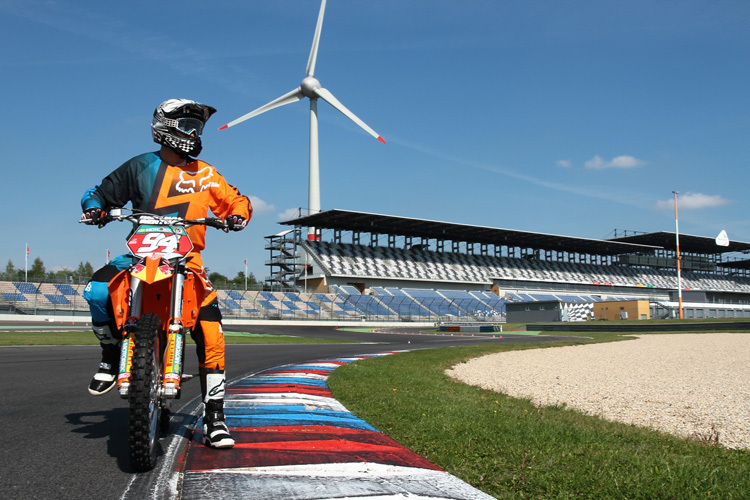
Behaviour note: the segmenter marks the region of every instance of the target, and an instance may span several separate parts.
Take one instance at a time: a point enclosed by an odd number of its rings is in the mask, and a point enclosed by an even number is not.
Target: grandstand
[[[677,316],[677,276],[675,234],[666,232],[640,234],[602,240],[581,238],[340,210],[331,210],[282,222],[296,229],[268,237],[268,248],[285,248],[284,255],[295,257],[297,265],[293,281],[289,281],[289,260],[283,262],[284,275],[273,270],[283,268],[272,254],[270,283],[281,288],[295,287],[300,290],[330,293],[346,298],[363,315],[395,315],[403,319],[426,314],[438,317],[468,316],[483,317],[504,314],[505,302],[541,301],[554,300],[566,304],[635,299],[651,301],[651,317]],[[733,242],[727,247],[717,246],[713,238],[680,234],[684,317],[750,317],[750,261],[741,258],[750,251],[750,243]],[[302,228],[316,227],[315,239],[303,239]]]
[[[83,285],[41,283],[37,284],[25,282],[0,282],[0,311],[12,312],[26,314],[44,314],[77,315],[88,313],[88,306],[82,296]]]

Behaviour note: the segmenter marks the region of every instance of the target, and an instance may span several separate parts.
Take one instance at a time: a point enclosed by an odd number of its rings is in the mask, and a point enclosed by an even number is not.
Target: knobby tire
[[[131,464],[136,471],[141,472],[149,471],[155,467],[157,460],[158,436],[160,424],[160,410],[159,391],[161,382],[160,353],[158,348],[161,320],[157,315],[150,313],[142,316],[138,321],[133,352],[131,383],[129,395],[129,440]]]

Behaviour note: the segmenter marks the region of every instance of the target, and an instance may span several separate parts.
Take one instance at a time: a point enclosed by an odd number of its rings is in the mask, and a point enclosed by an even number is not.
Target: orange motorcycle
[[[219,219],[211,218],[188,220],[178,217],[140,213],[124,214],[122,209],[112,209],[103,218],[102,223],[114,221],[131,221],[135,226],[126,242],[135,263],[117,274],[108,284],[116,325],[122,336],[117,388],[121,397],[129,400],[129,437],[130,459],[133,466],[138,472],[151,470],[156,464],[159,433],[168,429],[170,400],[179,397],[184,359],[185,336],[196,324],[200,305],[206,292],[202,280],[186,267],[193,246],[186,229],[193,225],[206,225],[227,231],[227,225]]]

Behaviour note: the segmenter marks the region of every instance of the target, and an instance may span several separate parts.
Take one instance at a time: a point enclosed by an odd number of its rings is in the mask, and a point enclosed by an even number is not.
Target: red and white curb
[[[216,499],[355,500],[416,499],[449,500],[489,500],[493,498],[441,469],[353,415],[331,396],[326,381],[331,371],[343,364],[377,355],[330,359],[275,368],[258,373],[230,384],[225,395],[225,410],[228,426],[237,444],[231,450],[215,450],[202,445],[203,438],[200,424],[185,458],[180,491],[181,500]]]

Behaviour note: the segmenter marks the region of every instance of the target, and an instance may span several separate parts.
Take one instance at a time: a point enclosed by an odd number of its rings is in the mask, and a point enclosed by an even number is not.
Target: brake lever
[[[222,220],[218,218],[208,217],[203,218],[194,221],[186,221],[191,222],[201,223],[204,225],[218,229],[220,229],[225,232],[228,232],[228,227],[226,223]]]
[[[78,220],[78,223],[82,223],[87,225],[96,226],[99,228],[103,228],[105,226],[110,222],[114,220],[114,219],[105,215],[100,217],[98,221],[94,221],[90,219],[84,219],[82,218]]]

